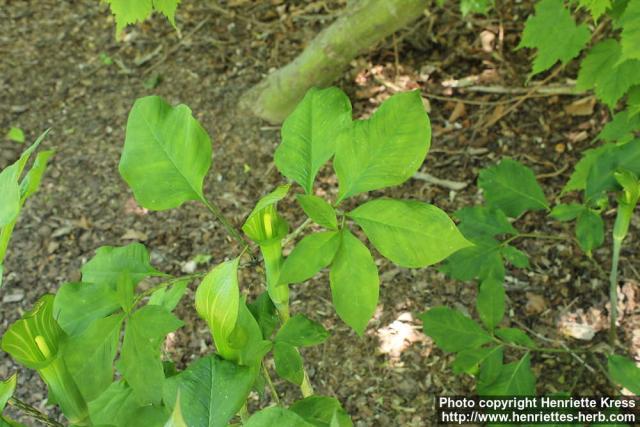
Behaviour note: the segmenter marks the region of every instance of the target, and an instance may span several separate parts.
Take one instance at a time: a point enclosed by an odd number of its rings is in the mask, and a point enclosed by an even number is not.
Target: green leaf
[[[275,152],[274,161],[279,171],[285,176],[301,185],[307,194],[311,194],[315,177],[322,165],[334,155],[337,137],[340,132],[351,124],[351,104],[347,96],[338,88],[333,87],[324,89],[310,88],[304,98],[287,118],[281,127],[282,141]]]
[[[244,427],[314,427],[314,425],[307,422],[296,413],[287,409],[279,407],[271,407],[262,410],[252,415],[246,423],[244,423]]]
[[[582,62],[576,84],[576,91],[584,91],[595,87],[596,97],[611,108],[615,107],[617,102],[633,85],[638,83],[637,77],[640,72],[640,60],[630,60],[622,61],[622,49],[619,43],[614,39],[606,39],[593,46]]]
[[[304,377],[303,362],[299,351],[293,346],[285,342],[276,341],[273,348],[273,352],[276,371],[280,377],[296,385],[301,385]]]
[[[198,286],[195,297],[196,310],[201,317],[206,320],[217,347],[221,354],[225,355],[227,350],[227,340],[235,328],[238,316],[240,301],[240,296],[237,273],[239,262],[239,257],[218,265],[211,270]]]
[[[167,276],[151,266],[148,252],[144,245],[137,243],[133,243],[121,247],[103,246],[98,249],[95,256],[82,267],[82,278],[84,282],[97,284],[106,283],[114,287],[116,286],[119,276],[123,273],[127,272],[135,284],[147,277],[154,276]]]
[[[483,189],[485,198],[489,204],[502,210],[508,216],[516,218],[528,210],[541,210],[549,208],[545,196],[534,175],[532,170],[518,162],[509,158],[504,158],[498,165],[482,170],[479,177],[478,186]]]
[[[492,337],[475,322],[458,311],[445,307],[434,307],[421,315],[423,326],[425,333],[432,338],[440,348],[447,352],[457,352],[462,350],[476,348],[488,342],[492,341]]]
[[[517,328],[501,328],[495,331],[495,335],[505,341],[505,342],[523,346],[530,348],[535,348],[535,342],[525,333],[521,330]]]
[[[297,401],[291,405],[290,410],[296,413],[306,421],[317,427],[352,427],[353,424],[350,418],[337,399],[330,397],[314,395]],[[337,423],[333,424],[332,421],[335,417]]]
[[[529,260],[527,254],[510,245],[504,245],[501,249],[501,254],[503,258],[514,266],[518,268],[525,268],[529,267]]]
[[[38,153],[32,167],[27,173],[21,183],[21,202],[24,203],[24,200],[37,192],[38,190],[49,160],[54,154],[54,150],[46,150]]]
[[[247,305],[248,308],[260,327],[263,339],[269,339],[275,330],[279,322],[279,318],[277,314],[276,308],[269,296],[267,291],[263,291],[260,295],[253,303]]]
[[[192,115],[191,109],[184,105],[173,107],[156,95],[137,99],[128,117],[125,143],[119,166],[120,174],[132,189],[139,204],[148,209],[155,210],[164,210],[177,207],[189,200],[205,200],[202,188],[204,178],[210,168],[212,153],[211,142],[206,132]]]
[[[458,210],[454,213],[454,217],[460,220],[458,227],[465,237],[472,239],[491,238],[497,235],[505,234],[512,235],[518,234],[518,232],[511,224],[503,211],[494,208],[482,206],[475,206],[473,207],[465,207]]]
[[[454,373],[458,374],[465,373],[476,375],[480,365],[484,363],[488,359],[495,356],[496,352],[502,355],[503,350],[503,346],[499,345],[498,346],[484,347],[464,350],[457,353],[456,358],[451,366]]]
[[[383,103],[370,119],[355,121],[350,128],[342,132],[338,138],[334,166],[339,182],[339,190],[338,201],[360,193],[401,184],[411,177],[421,166],[429,148],[431,137],[431,128],[429,119],[425,111],[419,91],[412,91],[394,95]]]
[[[119,275],[118,279],[116,283],[116,297],[121,307],[125,313],[129,313],[133,307],[135,303],[135,285],[131,279],[131,275],[126,271]]]
[[[326,228],[334,230],[338,228],[338,226],[335,209],[327,202],[323,198],[313,195],[298,195],[297,200],[308,217],[318,224]]]
[[[41,369],[48,366],[56,359],[61,341],[64,337],[64,332],[58,325],[53,314],[53,305],[54,295],[46,294],[35,303],[32,309],[24,314],[21,319],[13,323],[2,336],[1,348],[20,364],[31,369]]]
[[[478,394],[481,396],[531,396],[535,395],[535,378],[531,370],[530,363],[530,354],[526,353],[519,361],[507,364],[502,367],[497,378],[490,384],[478,383]]]
[[[503,346],[496,347],[497,351],[490,352],[480,364],[480,370],[477,376],[477,389],[481,389],[483,385],[493,383],[498,377],[502,369],[504,356]]]
[[[614,142],[622,144],[631,141],[634,137],[634,133],[640,130],[640,115],[633,115],[630,109],[615,113],[610,121],[606,124],[598,135],[598,138],[606,142]]]
[[[475,246],[463,249],[448,257],[444,264],[440,269],[444,273],[457,280],[466,281],[476,278],[483,280],[490,278],[503,281],[505,272],[503,262],[500,254],[501,244],[493,239],[474,240]]]
[[[601,246],[604,241],[604,222],[599,214],[590,209],[586,209],[577,217],[576,228],[576,236],[582,250],[589,254],[590,254],[592,250]]]
[[[157,290],[150,297],[148,304],[151,305],[160,305],[168,311],[173,311],[185,293],[189,283],[189,279],[176,282],[171,287],[164,287]]]
[[[256,320],[251,313],[244,301],[240,301],[237,324],[229,338],[227,347],[225,350],[224,358],[235,361],[242,365],[259,367],[263,357],[268,353],[272,346],[270,341],[263,340],[262,331]],[[219,352],[220,348],[216,345]]]
[[[640,111],[640,85],[634,85],[630,90],[627,97],[627,106],[630,117],[637,119],[635,120],[639,120]],[[640,126],[636,124],[635,129],[640,128]]]
[[[174,408],[170,417],[165,424],[164,427],[188,427],[182,413],[180,394],[180,392],[178,391]]]
[[[492,278],[489,278],[481,282],[477,298],[477,309],[480,318],[488,330],[492,330],[503,320],[505,309],[505,292],[503,282]]]
[[[471,13],[474,14],[486,14],[492,8],[494,4],[494,0],[460,0],[460,10],[463,16],[465,16]]]
[[[24,143],[25,141],[25,137],[24,133],[22,129],[18,127],[11,127],[6,135],[6,139],[19,143]]]
[[[296,347],[304,347],[318,345],[325,341],[331,334],[320,324],[307,318],[303,315],[298,314],[292,317],[282,326],[276,335],[275,341],[287,343]]]
[[[125,331],[124,339],[120,356],[117,366],[123,377],[131,387],[136,398],[140,404],[160,404],[164,379],[164,371],[160,356],[160,347],[166,335],[182,326],[182,322],[162,307],[154,305],[147,305],[134,312],[129,319]]]
[[[12,396],[15,390],[17,382],[17,374],[13,374],[11,377],[6,380],[0,381],[0,415],[3,411],[8,401]]]
[[[279,279],[279,284],[301,283],[311,278],[322,269],[328,266],[333,260],[340,245],[340,233],[335,231],[329,231],[316,233],[306,236],[298,243],[283,263]]]
[[[541,0],[536,3],[534,16],[529,16],[526,22],[518,48],[528,47],[538,49],[534,60],[531,74],[534,75],[551,68],[558,60],[565,64],[578,55],[590,39],[590,32],[587,26],[583,24],[577,26],[569,10],[565,8],[563,0]]]
[[[115,314],[108,317],[95,320],[83,331],[79,334],[71,337],[63,344],[62,355],[70,373],[86,401],[92,401],[105,391],[113,381],[113,362],[117,351],[124,314]]]
[[[132,24],[146,20],[151,14],[153,10],[160,12],[167,17],[171,24],[175,27],[175,14],[177,7],[181,0],[137,0],[133,2],[126,0],[104,0],[109,4],[116,21],[116,34],[120,34],[127,25]]]
[[[333,303],[337,313],[341,319],[360,335],[362,335],[370,318],[374,314],[379,295],[379,278],[377,268],[371,254],[366,246],[346,228],[341,231],[341,243],[330,270],[330,284],[332,293]]]
[[[240,366],[232,362],[223,360],[213,355],[204,357],[190,364],[188,368],[176,376],[167,379],[164,392],[164,401],[172,407],[176,407],[178,392],[180,396],[180,403],[185,422],[189,426],[225,427],[230,419],[238,412],[246,400],[254,383],[257,371],[251,368]]]
[[[574,171],[571,176],[569,181],[562,190],[562,193],[578,190],[584,190],[586,187],[587,179],[590,171],[597,158],[612,149],[613,145],[611,144],[607,144],[594,149],[589,149],[584,151],[580,160],[576,165]]]
[[[614,172],[621,170],[627,170],[640,176],[640,138],[622,145],[617,145],[601,153],[594,161],[589,171],[586,184],[585,195],[588,200],[592,200],[602,196],[604,192],[612,190],[619,190],[620,186],[615,179]]]
[[[622,356],[616,355],[610,355],[608,359],[608,372],[612,379],[618,384],[627,389],[636,395],[640,395],[640,370],[634,361]]]
[[[125,381],[119,381],[113,383],[96,399],[88,403],[90,417],[94,426],[130,427],[138,425],[148,427],[162,427],[169,415],[164,407],[153,405],[149,405],[141,406],[136,399],[132,388],[127,385]]]
[[[630,1],[620,19],[620,23],[622,30],[620,37],[622,49],[622,59],[640,59],[640,47],[638,44],[638,40],[640,40],[640,4],[636,1]]]
[[[579,6],[583,8],[587,9],[592,16],[595,21],[599,21],[598,20],[611,6],[611,0],[578,0]]]
[[[576,218],[581,212],[585,210],[585,206],[581,204],[572,203],[570,204],[560,204],[554,207],[550,213],[550,216],[560,221],[570,221]]]
[[[61,328],[70,335],[76,335],[80,333],[84,330],[95,320],[109,315],[120,309],[120,304],[114,290],[106,283],[97,284],[87,283],[68,283],[61,286],[55,297],[54,308],[54,314]]]
[[[285,197],[290,189],[290,184],[279,186],[273,191],[260,199],[250,214],[242,227],[243,232],[251,239],[260,245],[264,245],[274,241],[279,241],[285,237],[288,232],[288,224],[277,212],[277,203]]]
[[[443,211],[432,205],[416,201],[408,200],[376,199],[363,204],[348,214],[363,230],[372,243],[381,254],[395,263],[404,267],[424,267],[441,261],[453,253],[472,244],[466,240],[458,230],[452,220]]]
[[[18,216],[20,209],[20,188],[18,184],[18,167],[17,163],[15,163],[0,172],[0,227],[3,227],[13,222]]]

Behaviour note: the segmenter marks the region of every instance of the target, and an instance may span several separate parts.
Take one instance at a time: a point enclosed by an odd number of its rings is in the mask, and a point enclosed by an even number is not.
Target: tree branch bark
[[[240,100],[240,107],[272,123],[282,122],[302,98],[310,87],[325,87],[342,75],[349,64],[357,55],[365,51],[379,41],[392,34],[419,17],[427,6],[427,0],[360,0],[349,5],[342,16],[320,33],[296,59],[284,67],[272,73],[246,93]]]

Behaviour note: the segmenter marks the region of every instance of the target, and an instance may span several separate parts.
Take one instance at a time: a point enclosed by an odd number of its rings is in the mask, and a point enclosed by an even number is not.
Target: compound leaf
[[[478,240],[474,240],[475,246],[462,249],[448,257],[444,264],[440,270],[452,278],[463,281],[471,280],[477,277],[481,280],[492,278],[503,282],[505,272],[503,262],[500,253],[501,248],[500,243],[493,239],[482,239]]]
[[[362,335],[370,318],[374,314],[379,295],[379,286],[380,282],[376,265],[369,250],[361,241],[346,228],[341,231],[341,243],[330,270],[330,284],[334,305],[337,313],[344,322],[360,335]]]
[[[90,283],[68,283],[61,286],[56,294],[54,304],[54,314],[61,328],[70,335],[77,335],[83,331],[95,320],[109,315],[120,309],[120,303],[115,291],[109,284],[105,283],[96,284]]]
[[[548,209],[548,204],[544,194],[533,173],[530,169],[518,162],[509,158],[505,158],[499,164],[481,171],[479,177],[478,186],[483,189],[486,200],[489,204],[502,210],[507,215],[511,217],[517,217],[527,210],[539,210]]]
[[[283,263],[279,279],[279,284],[301,283],[311,278],[323,268],[327,267],[333,260],[340,245],[340,233],[336,231],[330,231],[316,233],[306,236],[298,243]]]
[[[167,379],[164,391],[164,401],[173,407],[180,404],[185,422],[190,426],[225,427],[230,419],[238,412],[246,400],[256,379],[256,370],[252,368],[241,366],[213,355],[204,357],[190,364],[186,370],[177,375]],[[178,393],[180,398],[178,403]]]
[[[370,119],[356,121],[338,136],[334,166],[339,182],[339,190],[338,201],[360,193],[401,184],[407,180],[420,168],[430,146],[431,128],[419,91],[394,94],[380,106]]]
[[[501,328],[495,331],[495,335],[508,343],[519,345],[531,348],[535,348],[535,342],[525,333],[521,330],[517,328]]]
[[[274,161],[279,171],[285,176],[301,185],[307,194],[312,193],[313,183],[317,173],[324,163],[334,155],[337,137],[340,132],[351,123],[351,104],[349,98],[338,88],[333,87],[324,89],[313,88],[308,91],[303,99],[285,121],[282,126],[282,141],[275,153]]]
[[[297,200],[308,217],[318,224],[329,229],[337,229],[338,227],[335,209],[322,198],[314,195],[298,195]]]
[[[607,39],[593,46],[582,62],[576,84],[576,90],[582,91],[594,88],[597,97],[611,108],[615,107],[617,102],[633,85],[638,83],[638,76],[640,72],[640,60],[622,60],[622,49],[619,43],[614,39]]]
[[[284,342],[297,347],[304,347],[317,345],[325,341],[331,334],[320,324],[302,315],[295,315],[288,320],[281,328],[276,335],[275,342]]]
[[[526,353],[519,361],[510,363],[502,366],[496,379],[492,383],[488,384],[481,382],[478,383],[478,394],[481,396],[531,396],[535,394],[535,377],[531,371],[530,360],[530,354]]]
[[[492,337],[475,322],[458,311],[445,307],[435,307],[420,315],[423,322],[423,326],[425,333],[433,339],[439,347],[448,352],[457,352],[462,350],[476,348],[488,342],[492,341]]]
[[[640,370],[634,361],[622,356],[616,355],[610,355],[608,359],[608,373],[615,382],[638,396],[640,393]]]
[[[385,199],[376,199],[360,206],[348,214],[363,230],[372,243],[380,253],[398,265],[405,267],[424,267],[441,261],[456,251],[472,245],[460,233],[451,219],[443,211],[432,205],[417,201]]]
[[[454,213],[454,217],[460,220],[458,227],[465,237],[472,239],[492,238],[497,235],[504,234],[515,235],[519,232],[511,225],[503,211],[494,208],[483,206],[476,206],[472,207],[465,207],[458,210]]]
[[[136,398],[140,404],[160,404],[162,397],[162,390],[165,377],[160,355],[160,347],[166,335],[180,327],[184,324],[172,314],[160,306],[154,305],[147,305],[134,312],[129,319],[126,328],[120,358],[117,366],[123,377],[131,387]]]
[[[532,76],[551,68],[558,60],[565,64],[578,55],[590,38],[589,28],[583,24],[577,26],[569,10],[565,8],[562,0],[540,0],[535,7],[535,15],[528,18],[518,48],[526,47],[539,49],[533,63]]]
[[[133,243],[121,247],[103,246],[96,251],[96,255],[81,268],[83,281],[87,283],[101,284],[105,283],[115,287],[121,274],[128,273],[132,281],[136,284],[146,277],[155,276],[166,276],[164,273],[160,272],[151,266],[148,252],[145,246],[139,243]]]
[[[206,132],[192,115],[191,109],[184,105],[173,107],[157,95],[137,99],[128,117],[125,142],[119,166],[120,174],[131,188],[138,203],[147,209],[156,210],[164,210],[176,207],[189,200],[204,200],[202,187],[204,178],[210,168],[212,155],[211,141]]]
[[[124,314],[120,313],[94,320],[84,331],[68,339],[63,346],[63,357],[69,371],[83,396],[87,402],[94,400],[107,389],[113,380],[113,361],[117,351]]]
[[[273,348],[273,352],[276,371],[280,377],[296,385],[301,385],[304,377],[303,363],[302,358],[298,350],[292,345],[285,342],[276,341]]]
[[[488,330],[492,330],[503,320],[505,309],[505,291],[502,281],[491,278],[489,278],[481,282],[476,302],[478,313],[480,318]]]
[[[314,425],[307,422],[295,412],[281,407],[271,407],[262,410],[252,415],[246,423],[244,423],[244,427],[272,427],[276,426],[281,427],[314,427]]]
[[[317,427],[352,427],[353,425],[350,417],[342,407],[340,403],[337,399],[330,397],[314,395],[295,402],[291,405],[290,410],[296,413],[306,421]],[[336,424],[331,423],[334,418],[337,420]]]

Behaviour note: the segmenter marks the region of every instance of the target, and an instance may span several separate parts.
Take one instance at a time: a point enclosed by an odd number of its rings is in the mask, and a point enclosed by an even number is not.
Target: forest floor
[[[337,16],[346,1],[183,1],[176,15],[182,38],[160,17],[128,29],[124,41],[114,39],[114,22],[106,6],[95,0],[69,2],[0,0],[0,133],[19,125],[31,140],[49,126],[52,130],[43,146],[57,150],[39,193],[27,203],[10,246],[0,298],[0,333],[45,292],[54,292],[62,283],[80,280],[80,268],[101,245],[123,245],[137,240],[149,247],[155,267],[178,276],[198,255],[207,255],[197,271],[205,271],[235,251],[234,245],[205,209],[193,202],[166,212],[148,212],[137,206],[117,169],[128,111],[136,98],[157,93],[173,103],[186,103],[212,137],[215,161],[206,182],[206,193],[239,226],[257,199],[284,181],[272,164],[280,129],[238,112],[235,105],[243,93],[272,69],[285,65],[325,26]],[[482,201],[475,183],[479,170],[509,155],[535,169],[549,199],[555,203],[581,152],[589,146],[610,113],[586,94],[573,95],[571,84],[578,70],[570,66],[544,84],[549,91],[525,95],[531,51],[515,50],[525,18],[533,10],[530,2],[505,2],[488,17],[461,17],[453,3],[443,10],[435,7],[412,25],[359,57],[338,84],[352,98],[355,116],[365,116],[395,91],[420,88],[430,113],[433,131],[431,151],[421,171],[442,179],[466,184],[460,191],[417,179],[379,194],[424,200],[452,214],[456,209]],[[433,306],[445,304],[474,314],[475,283],[455,283],[433,268],[414,270],[398,268],[379,257],[382,285],[379,309],[362,339],[343,324],[332,309],[327,273],[292,289],[293,312],[305,312],[331,330],[333,336],[320,347],[304,350],[305,363],[317,392],[339,398],[358,426],[422,426],[434,424],[434,399],[439,394],[465,395],[473,392],[472,378],[451,373],[450,358],[423,335],[416,315]],[[518,245],[532,257],[530,270],[508,269],[508,317],[504,325],[525,326],[545,338],[580,346],[559,324],[560,318],[580,321],[598,331],[606,311],[609,240],[588,259],[571,240],[573,225],[549,221],[544,213],[531,213],[519,220],[521,230],[567,236],[566,241],[525,240]],[[538,392],[572,391],[583,395],[612,392],[593,360],[587,366],[568,355],[534,356],[534,368],[539,376]],[[181,366],[212,350],[207,326],[194,314],[194,282],[176,313],[187,323],[175,336],[168,353]],[[640,252],[636,221],[621,260],[621,276],[626,282],[622,331],[626,351],[640,352],[640,316],[635,308],[638,274],[631,262]],[[18,397],[46,411],[46,392],[36,375],[0,355],[0,379],[19,371]],[[1,138],[0,168],[14,161],[25,146]],[[244,292],[255,296],[262,287],[260,276],[243,274],[241,286]],[[320,173],[321,191],[335,195],[338,187],[329,168]],[[284,203],[284,214],[295,228],[303,219],[294,203]],[[278,380],[286,402],[299,398],[297,390]],[[595,349],[606,340],[606,331],[599,331],[589,343]],[[269,403],[253,395],[252,408]],[[604,215],[610,228],[613,211]],[[486,93],[486,87],[497,88],[500,93]]]

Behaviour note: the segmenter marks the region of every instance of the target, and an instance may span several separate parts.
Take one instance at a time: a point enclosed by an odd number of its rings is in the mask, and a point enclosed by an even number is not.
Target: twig
[[[307,218],[306,220],[291,233],[285,237],[282,243],[283,248],[286,244],[287,244],[295,239],[311,222],[311,218]]]
[[[469,184],[465,182],[459,182],[450,180],[442,179],[435,177],[427,173],[421,172],[416,172],[413,176],[414,179],[422,180],[432,184],[447,188],[456,191],[466,188]]]
[[[263,361],[262,366],[263,372],[268,386],[272,395],[273,399],[275,400],[276,404],[280,405],[280,401],[279,396],[275,388],[268,370]]]
[[[575,85],[553,85],[545,86],[541,84],[540,85],[536,85],[532,88],[516,87],[490,86],[476,85],[465,87],[464,86],[460,87],[467,91],[494,94],[518,94],[522,93],[526,94],[533,93],[541,94],[549,96],[558,95],[581,95],[581,93],[575,92]]]

